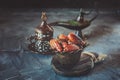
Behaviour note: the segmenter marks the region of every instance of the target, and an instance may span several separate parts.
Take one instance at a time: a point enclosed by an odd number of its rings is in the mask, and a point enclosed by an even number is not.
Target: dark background
[[[120,8],[120,0],[0,0],[0,7],[9,8],[32,8],[30,7],[35,8],[81,8],[79,7],[88,8],[94,8],[94,4],[96,4],[98,8]]]

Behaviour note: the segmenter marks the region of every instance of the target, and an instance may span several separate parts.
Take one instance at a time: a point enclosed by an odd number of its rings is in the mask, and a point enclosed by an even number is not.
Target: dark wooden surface
[[[63,77],[56,74],[55,73],[52,69],[51,65],[52,55],[46,55],[36,54],[32,52],[29,51],[26,46],[28,44],[26,39],[25,38],[29,36],[34,34],[34,30],[36,26],[40,23],[40,19],[41,11],[47,11],[48,19],[49,17],[48,22],[58,21],[59,20],[63,20],[74,19],[77,15],[79,13],[79,9],[26,9],[4,9],[0,8],[0,80],[120,80],[120,15],[115,13],[115,11],[101,11],[100,14],[97,19],[93,22],[91,24],[89,27],[83,30],[83,33],[86,34],[90,45],[83,50],[93,52],[108,54],[109,58],[107,58],[107,60],[101,64],[96,65],[94,69],[88,74],[84,76],[74,77]],[[54,27],[54,37],[56,37],[61,33],[67,34],[73,30],[66,29],[61,27]],[[94,13],[86,17],[86,19],[89,19],[94,16]]]

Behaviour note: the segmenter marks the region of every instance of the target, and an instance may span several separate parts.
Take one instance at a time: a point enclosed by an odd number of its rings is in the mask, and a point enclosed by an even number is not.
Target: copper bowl
[[[82,50],[75,50],[77,51],[68,52],[58,53],[55,55],[57,59],[60,64],[60,65],[62,68],[68,70],[66,69],[70,69],[76,65],[74,64],[77,64],[79,62]]]

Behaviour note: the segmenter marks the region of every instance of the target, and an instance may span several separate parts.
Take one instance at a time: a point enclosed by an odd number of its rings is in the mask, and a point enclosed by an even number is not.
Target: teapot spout
[[[90,23],[98,17],[99,13],[97,10],[96,14],[97,13],[91,20],[89,20]]]

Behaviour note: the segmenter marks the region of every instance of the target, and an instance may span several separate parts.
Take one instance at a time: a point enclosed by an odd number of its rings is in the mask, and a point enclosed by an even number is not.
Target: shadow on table
[[[104,35],[106,35],[112,32],[114,30],[110,27],[105,25],[98,25],[94,27],[93,27],[90,33],[91,34],[84,35],[89,39],[94,38],[98,38],[97,39]]]

